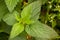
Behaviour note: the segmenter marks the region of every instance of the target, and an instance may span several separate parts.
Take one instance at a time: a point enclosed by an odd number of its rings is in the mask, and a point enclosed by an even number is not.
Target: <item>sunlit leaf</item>
[[[17,36],[24,31],[24,25],[19,23],[17,23],[13,25],[10,36],[10,39],[16,37]]]
[[[41,3],[38,1],[36,1],[32,3],[25,7],[22,11],[21,16],[24,21],[26,21],[30,19],[33,20],[37,20],[39,17],[40,12],[39,14],[41,7]]]

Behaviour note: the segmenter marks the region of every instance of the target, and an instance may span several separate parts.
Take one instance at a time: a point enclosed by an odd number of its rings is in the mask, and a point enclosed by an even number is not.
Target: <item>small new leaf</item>
[[[10,39],[16,37],[17,36],[24,31],[24,25],[19,23],[17,23],[13,25],[10,36]]]

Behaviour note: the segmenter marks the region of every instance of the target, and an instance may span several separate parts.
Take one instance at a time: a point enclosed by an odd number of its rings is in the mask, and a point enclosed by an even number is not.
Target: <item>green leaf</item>
[[[3,17],[3,21],[7,23],[8,25],[12,25],[16,23],[17,21],[15,18],[15,14],[19,14],[17,13],[19,12],[15,11],[11,13],[8,13]]]
[[[30,20],[28,20],[24,22],[28,25],[35,23],[33,22],[35,21]]]
[[[38,1],[36,1],[32,3],[32,8],[31,12],[32,10],[31,15],[31,19],[33,20],[37,20],[39,18],[41,7],[42,3]]]
[[[20,0],[5,0],[5,2],[7,6],[9,11],[12,12],[14,10],[14,6],[15,8],[16,6],[19,1]]]
[[[21,18],[19,14],[17,13],[19,12],[15,12],[15,17],[17,21],[20,21]]]
[[[14,24],[11,31],[10,38],[11,39],[17,36],[24,31],[24,25],[19,23],[15,23],[17,24]]]
[[[56,20],[53,20],[52,23],[52,28],[54,28],[57,24],[56,25]]]
[[[28,0],[28,3],[31,3],[35,1],[40,1],[40,3],[44,4],[49,0]]]
[[[0,0],[0,22],[3,17],[5,13],[6,14],[8,11],[8,10],[4,2],[4,0]]]
[[[58,15],[57,13],[57,18],[60,19],[60,12]]]
[[[6,25],[3,31],[4,32],[10,34],[11,28],[13,27]]]
[[[48,0],[40,0],[42,3],[42,5],[46,3]]]
[[[16,37],[12,39],[9,40],[27,40],[26,35],[27,37],[27,35],[25,31],[24,31]]]
[[[32,3],[33,2],[37,0],[28,0],[28,3]]]
[[[35,40],[48,40],[50,39],[44,38],[35,38]]]
[[[4,32],[9,34],[11,29],[11,26],[7,25],[4,21],[1,21],[0,24],[0,32]]]
[[[41,7],[41,3],[38,1],[36,1],[30,4],[24,8],[21,14],[22,19],[26,21],[29,19],[33,20],[37,20],[39,17],[40,12],[39,14]]]
[[[32,6],[31,4],[29,5],[23,9],[22,13],[21,14],[21,18],[25,20],[29,19],[30,17]]]
[[[27,25],[25,29],[26,32],[30,35],[34,37],[43,38],[50,38],[48,39],[53,38],[54,38],[58,36],[58,35],[53,29],[46,25],[38,21],[34,22],[36,23],[30,25],[30,26]]]

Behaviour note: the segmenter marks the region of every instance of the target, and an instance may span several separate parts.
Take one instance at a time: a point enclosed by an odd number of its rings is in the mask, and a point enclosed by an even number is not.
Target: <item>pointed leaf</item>
[[[10,38],[13,38],[17,36],[24,31],[24,26],[22,24],[18,23],[14,24],[11,31]]]
[[[24,18],[25,18],[25,20],[29,18],[30,18],[31,11],[32,7],[31,3],[30,5],[29,5],[23,9],[22,14],[21,12],[21,17]]]
[[[30,35],[34,37],[37,37],[40,38],[38,37],[43,38],[54,38],[58,36],[58,35],[53,29],[46,25],[41,23],[42,22],[36,21],[35,23],[30,25],[31,26],[26,26],[26,27],[25,31]]]
[[[30,4],[24,8],[21,14],[21,16],[23,19],[23,20],[27,21],[29,19],[37,20],[39,17],[41,7],[41,3],[38,1],[36,1]]]

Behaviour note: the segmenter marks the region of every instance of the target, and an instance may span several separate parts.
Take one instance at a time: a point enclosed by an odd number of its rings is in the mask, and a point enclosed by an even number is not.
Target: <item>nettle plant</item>
[[[47,25],[42,23],[38,20],[40,15],[41,7],[43,4],[45,4],[45,2],[47,2],[47,0],[28,0],[27,4],[26,2],[23,2],[24,0],[0,0],[0,22],[1,22],[1,24],[3,24],[3,25],[1,25],[3,28],[0,29],[0,32],[5,32],[7,33],[10,34],[9,40],[51,40],[58,37],[58,34],[55,32],[55,30],[53,30],[52,28],[46,25]],[[23,3],[22,2],[23,2]]]

